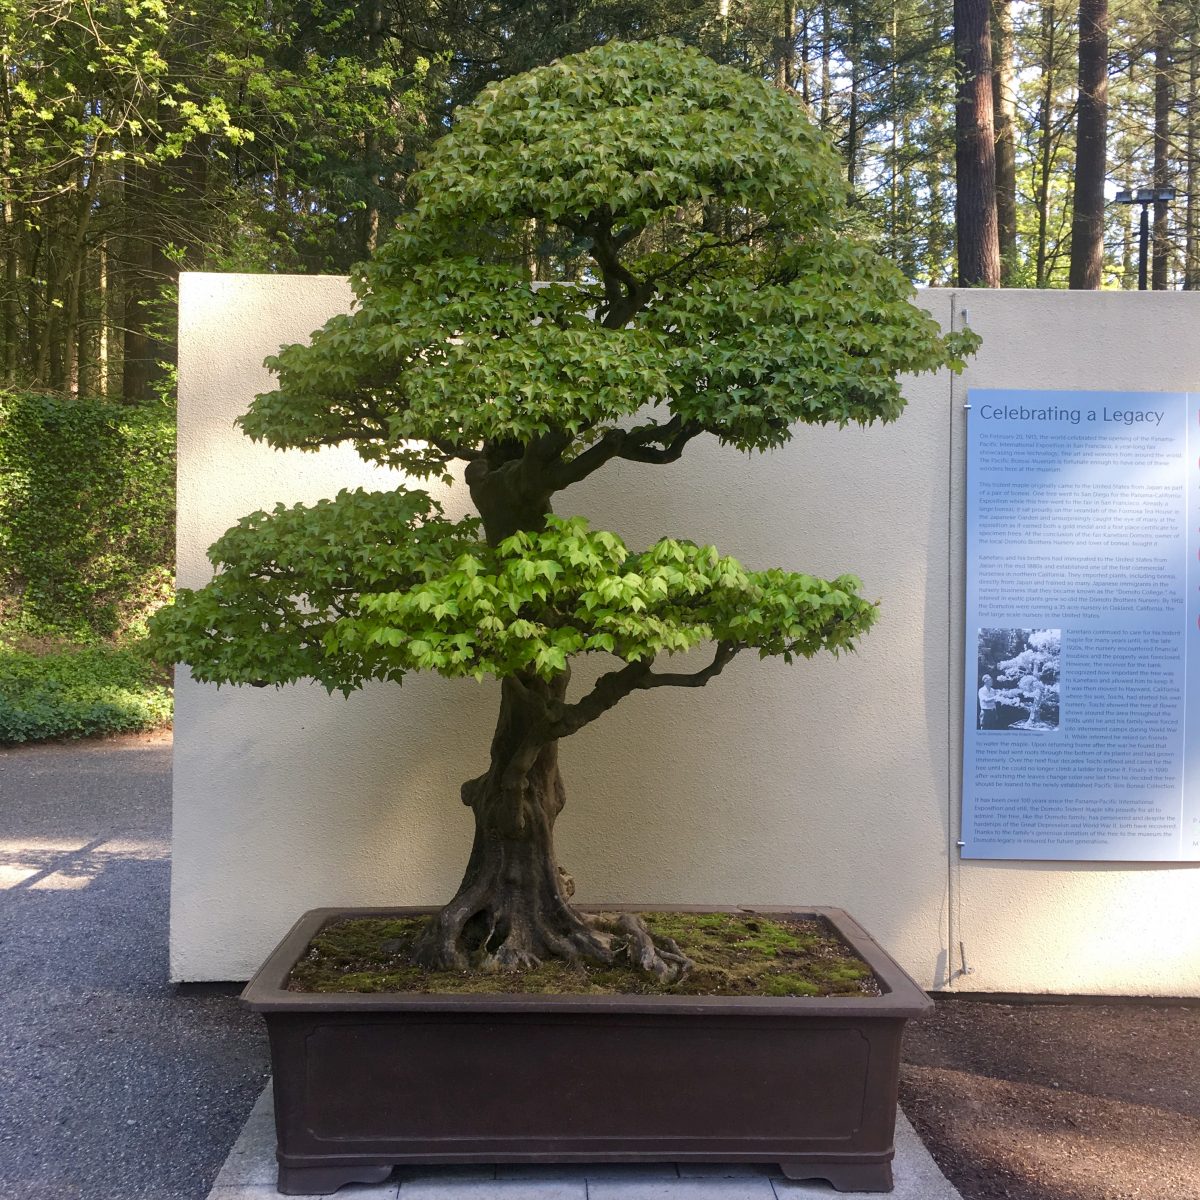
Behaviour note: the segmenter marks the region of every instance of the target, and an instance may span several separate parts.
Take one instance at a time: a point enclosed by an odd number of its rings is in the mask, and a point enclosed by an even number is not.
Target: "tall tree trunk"
[[[1154,58],[1155,64],[1153,152],[1153,185],[1156,190],[1170,187],[1169,150],[1172,54],[1174,49],[1173,6],[1170,0],[1159,0],[1155,36]],[[1155,200],[1153,212],[1151,288],[1161,290],[1167,289],[1170,251],[1168,223],[1168,202]]]
[[[830,122],[832,33],[831,0],[823,0],[821,8],[821,94],[819,116],[819,123],[822,128],[827,128]]]
[[[475,834],[470,857],[458,891],[427,928],[418,947],[419,959],[442,969],[465,969],[473,960],[504,969],[531,967],[546,957],[604,959],[612,953],[569,902],[573,887],[558,866],[553,845],[553,825],[566,800],[558,767],[557,741],[537,738],[538,703],[565,693],[565,675],[557,689],[531,676],[503,679],[501,705],[487,773],[463,785],[462,798],[475,814]]]
[[[1200,103],[1200,51],[1195,44],[1196,29],[1194,25],[1188,65],[1188,98],[1186,122],[1187,189],[1185,217],[1185,247],[1184,288],[1188,290],[1200,290],[1200,245],[1197,226],[1200,221],[1200,167],[1197,163],[1198,140],[1197,135],[1197,124],[1200,118],[1197,108]]]
[[[927,232],[927,251],[929,263],[929,286],[936,287],[948,281],[943,269],[947,253],[946,241],[944,237],[945,229],[942,211],[942,183],[940,169],[935,159],[931,160],[926,169],[925,178],[929,198]]]
[[[1050,176],[1053,152],[1053,108],[1055,89],[1056,17],[1053,0],[1042,9],[1043,52],[1041,100],[1037,123],[1038,137],[1037,176],[1034,189],[1038,216],[1038,229],[1035,256],[1035,277],[1038,288],[1045,285],[1047,258],[1050,194]]]
[[[954,9],[956,57],[960,74],[956,110],[956,214],[959,285],[998,287],[1001,279],[996,207],[995,144],[992,111],[992,60],[988,0],[955,0]]]
[[[152,398],[154,386],[163,376],[158,362],[170,355],[170,347],[161,342],[154,331],[154,306],[160,295],[162,286],[172,278],[174,270],[163,249],[159,224],[164,208],[159,164],[131,162],[127,170],[124,192],[126,232],[123,256],[125,268],[122,291],[123,305],[123,366],[122,397],[126,403],[138,403]]]
[[[889,240],[889,254],[897,257],[898,249],[899,200],[900,182],[899,127],[901,119],[901,109],[898,93],[898,28],[896,0],[892,0],[891,9],[889,55],[890,60],[888,105],[890,110],[889,214],[888,218]]]
[[[1017,221],[1015,131],[1016,109],[1014,71],[1014,45],[1011,0],[993,0],[993,101],[996,153],[996,196],[998,243],[1001,262],[1001,283],[1006,286],[1010,284],[1016,265],[1016,233]]]
[[[0,307],[3,343],[2,378],[5,385],[12,386],[16,382],[21,337],[19,323],[19,249],[22,233],[18,216],[18,206],[12,188],[11,161],[11,139],[0,137],[0,186],[3,190],[3,202],[0,212],[4,265],[3,303]],[[0,58],[0,114],[8,125],[12,119],[12,106],[9,88],[10,68],[7,58]]]
[[[1137,224],[1134,213],[1135,205],[1121,205],[1122,239],[1122,250],[1121,285],[1123,289],[1132,290],[1137,288],[1137,251],[1135,243],[1137,236]],[[1127,190],[1133,190],[1131,185]]]
[[[850,90],[848,112],[848,123],[846,145],[847,181],[852,190],[857,184],[857,163],[859,148],[859,109],[861,101],[861,70],[862,48],[860,44],[860,27],[857,0],[850,0],[848,11],[849,26],[846,50],[850,63]]]
[[[67,257],[67,283],[64,307],[63,342],[65,359],[63,389],[69,395],[77,395],[79,391],[79,340],[81,289],[85,265],[87,235],[91,224],[101,173],[101,154],[104,139],[98,139],[88,171],[88,179],[80,195]]]
[[[4,285],[2,313],[3,327],[3,381],[9,387],[16,383],[21,338],[19,320],[19,251],[20,235],[16,204],[12,196],[6,192],[3,205]]]
[[[97,285],[98,321],[97,363],[96,367],[97,391],[101,397],[107,397],[109,393],[109,335],[110,319],[109,276],[109,258],[107,240],[101,240],[98,249],[98,272]]]
[[[379,153],[379,139],[376,130],[368,123],[363,132],[363,157],[364,175],[368,192],[360,218],[359,237],[359,254],[364,259],[370,258],[378,247],[380,228],[380,214],[377,202]],[[380,0],[370,0],[367,9],[367,63],[372,67],[376,66],[383,29],[383,12]]]
[[[806,7],[801,18],[800,31],[800,55],[799,68],[801,97],[807,109],[811,110],[812,101],[809,57],[810,59],[810,10]]]
[[[780,25],[775,54],[775,77],[776,85],[783,89],[792,90],[796,83],[796,14],[794,0],[783,0],[780,16]]]
[[[1105,210],[1104,187],[1107,165],[1108,59],[1108,0],[1079,0],[1079,27],[1077,131],[1069,286],[1073,289],[1099,289],[1103,273]]]

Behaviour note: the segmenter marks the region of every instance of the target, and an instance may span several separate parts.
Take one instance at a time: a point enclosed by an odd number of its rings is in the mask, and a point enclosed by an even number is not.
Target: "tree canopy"
[[[616,535],[552,517],[550,497],[615,459],[664,464],[705,432],[745,452],[782,446],[797,424],[891,421],[904,406],[897,375],[957,364],[973,343],[970,333],[946,334],[912,303],[903,274],[841,229],[846,195],[834,155],[791,97],[674,43],[609,44],[490,87],[435,146],[417,180],[420,198],[393,238],[355,278],[356,307],[271,360],[280,387],[257,398],[242,421],[247,433],[282,449],[352,442],[363,457],[421,476],[444,475],[460,459],[482,520],[448,521],[424,491],[343,493],[335,500],[250,515],[211,548],[218,577],[198,593],[185,590],[156,623],[160,644],[204,680],[282,684],[307,676],[342,691],[419,668],[450,675],[555,677],[576,653],[605,652],[634,665],[629,688],[653,686],[652,659],[715,640],[721,664],[742,648],[785,657],[850,646],[875,616],[850,576],[829,582],[779,570],[751,571],[709,547],[670,538],[633,554]],[[539,221],[581,260],[574,280],[534,285],[516,245],[524,224]],[[566,733],[583,711],[555,718]]]
[[[459,462],[479,516],[451,522],[423,489],[343,492],[334,500],[249,515],[211,548],[217,577],[155,617],[159,646],[202,680],[282,684],[307,676],[347,693],[371,678],[399,681],[411,669],[501,679],[501,703],[487,771],[461,788],[476,817],[475,842],[459,892],[429,923],[415,952],[425,966],[526,968],[547,955],[611,963],[619,956],[664,979],[680,978],[692,964],[631,915],[609,923],[575,911],[550,836],[564,799],[557,744],[637,690],[704,686],[744,650],[785,659],[851,647],[877,612],[851,575],[828,581],[783,569],[751,570],[708,546],[667,536],[637,553],[616,534],[552,514],[552,498],[616,459],[670,464],[703,434],[746,452],[783,446],[797,424],[891,421],[903,408],[899,374],[955,365],[976,343],[969,331],[947,334],[911,301],[904,276],[843,230],[845,195],[833,154],[790,96],[673,43],[608,44],[488,88],[428,156],[413,211],[355,281],[356,306],[272,359],[280,387],[256,399],[242,422],[247,433],[280,448],[353,443],[365,459],[404,468],[412,477],[450,476]],[[534,282],[525,251],[530,225],[555,243],[564,278]],[[568,696],[571,660],[582,654],[606,654],[614,664],[582,696]],[[706,666],[656,670],[659,660],[712,642]]]

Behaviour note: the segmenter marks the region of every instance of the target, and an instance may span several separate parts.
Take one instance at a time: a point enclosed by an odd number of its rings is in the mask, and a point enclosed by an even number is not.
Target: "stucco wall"
[[[562,747],[569,801],[557,828],[557,846],[585,901],[837,904],[851,909],[924,985],[975,989],[1200,994],[1200,946],[1190,914],[1200,909],[1200,869],[958,863],[959,714],[948,698],[961,695],[961,407],[965,386],[1197,388],[1200,346],[1188,340],[1200,307],[1195,296],[939,292],[921,299],[943,323],[959,322],[964,303],[986,346],[965,379],[927,376],[908,385],[909,410],[895,426],[866,430],[804,430],[785,451],[749,458],[703,439],[683,461],[666,468],[622,463],[561,495],[556,507],[618,531],[635,547],[667,533],[712,542],[754,566],[781,565],[828,575],[853,569],[883,605],[882,619],[855,656],[794,665],[740,659],[706,689],[636,695]],[[302,909],[323,904],[437,903],[455,888],[470,841],[470,814],[458,801],[458,784],[483,767],[497,687],[413,676],[402,686],[374,685],[345,701],[308,684],[275,691],[195,685],[181,668],[177,679],[172,977],[183,980],[245,978]],[[260,361],[350,303],[345,281],[326,277],[188,275],[181,283],[179,581],[193,586],[208,578],[204,548],[240,515],[258,507],[334,494],[343,485],[389,486],[392,476],[366,468],[349,450],[281,454],[250,443],[231,424],[255,393],[271,386]],[[452,512],[468,503],[461,486],[443,497]],[[957,979],[960,940],[973,974]]]

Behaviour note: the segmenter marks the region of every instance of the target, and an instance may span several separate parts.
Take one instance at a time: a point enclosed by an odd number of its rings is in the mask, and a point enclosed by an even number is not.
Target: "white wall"
[[[560,858],[576,878],[581,901],[838,904],[852,910],[924,985],[975,989],[1200,994],[1200,947],[1191,914],[1200,909],[1200,869],[958,863],[959,714],[948,698],[962,695],[961,408],[965,386],[1197,388],[1200,347],[1187,339],[1200,309],[1195,296],[937,291],[921,301],[947,325],[966,303],[986,345],[964,381],[944,374],[910,383],[908,411],[896,425],[868,430],[803,430],[785,451],[749,458],[703,439],[683,461],[666,468],[621,463],[558,497],[559,513],[579,512],[640,546],[666,533],[712,542],[754,566],[780,565],[829,575],[852,569],[883,604],[882,619],[854,657],[795,665],[739,659],[706,689],[636,695],[562,747],[569,802],[556,830]],[[177,680],[172,976],[181,980],[245,978],[301,910],[323,904],[439,903],[454,891],[469,846],[471,813],[458,802],[458,784],[484,767],[497,688],[412,675],[403,687],[375,684],[346,701],[306,684],[275,691],[195,685],[181,668]],[[358,483],[386,487],[394,477],[365,467],[349,450],[281,454],[250,443],[231,424],[256,392],[271,386],[260,361],[284,342],[301,339],[351,298],[340,278],[187,275],[181,285],[179,581],[193,587],[208,578],[203,549],[243,513],[281,501],[310,500]],[[961,940],[972,975],[955,980]],[[468,502],[461,486],[445,497],[452,512]]]

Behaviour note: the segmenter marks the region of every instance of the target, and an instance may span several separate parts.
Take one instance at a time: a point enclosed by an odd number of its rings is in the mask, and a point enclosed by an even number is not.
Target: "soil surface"
[[[349,992],[624,994],[790,996],[879,995],[879,987],[869,967],[842,941],[824,919],[772,919],[760,915],[646,912],[639,915],[652,936],[691,959],[691,971],[680,981],[664,982],[619,960],[609,965],[549,960],[534,969],[518,971],[430,971],[413,963],[413,948],[427,921],[423,918],[355,918],[330,924],[315,937],[289,976],[288,990],[326,993]],[[614,949],[621,944],[622,932],[615,923],[619,914],[593,913],[597,927],[612,931]]]
[[[969,1200],[1200,1200],[1200,1007],[1163,1004],[1010,1004],[939,997],[935,1013],[907,1026],[901,1086],[901,1105],[945,1174]]]

